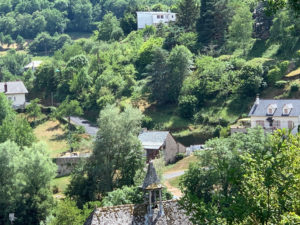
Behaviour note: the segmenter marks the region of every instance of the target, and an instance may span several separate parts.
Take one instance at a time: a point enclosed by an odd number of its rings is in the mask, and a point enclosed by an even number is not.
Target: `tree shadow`
[[[53,136],[50,140],[53,141],[61,141],[67,139],[67,134],[65,133],[63,134],[57,134]]]

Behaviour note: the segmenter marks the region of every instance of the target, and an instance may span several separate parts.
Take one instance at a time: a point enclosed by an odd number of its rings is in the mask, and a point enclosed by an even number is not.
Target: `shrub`
[[[295,92],[299,91],[299,84],[295,82],[294,81],[291,85],[290,90],[291,92]]]
[[[187,95],[185,96],[181,96],[179,102],[179,111],[181,116],[185,118],[191,118],[194,114],[196,108],[197,102],[197,98],[195,96],[191,95]]]
[[[175,157],[175,162],[177,162],[181,160],[185,157],[185,154],[183,153],[177,153]]]
[[[52,188],[53,195],[54,194],[55,194],[59,193],[59,189],[55,184]]]
[[[279,88],[283,88],[288,82],[283,80],[279,80],[281,81],[277,81],[275,84],[275,87]]]
[[[144,116],[143,120],[142,121],[142,127],[145,128],[149,129],[150,130],[154,128],[154,123],[151,117],[147,116]]]

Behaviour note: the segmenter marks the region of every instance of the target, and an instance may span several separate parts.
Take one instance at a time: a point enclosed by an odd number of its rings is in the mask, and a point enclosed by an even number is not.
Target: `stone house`
[[[146,152],[147,162],[160,156],[160,152],[164,157],[164,159],[167,164],[175,161],[175,158],[178,153],[186,153],[186,147],[179,143],[177,143],[173,136],[167,131],[144,131],[138,137],[142,144]]]
[[[146,27],[148,24],[148,26],[155,25],[155,26],[161,23],[166,24],[167,24],[172,21],[176,21],[176,13],[166,12],[137,12],[137,19],[138,29],[142,29]]]
[[[25,105],[26,101],[25,96],[28,92],[28,91],[22,81],[15,81],[11,82],[0,82],[0,93],[4,93],[6,96],[12,103],[13,108],[18,109],[22,108],[21,109],[25,108]]]
[[[277,129],[281,129],[283,128],[290,129],[293,134],[295,134],[298,132],[298,128],[300,124],[300,100],[294,99],[279,99],[281,100],[273,99],[260,99],[257,97],[255,102],[250,111],[249,115],[251,122],[251,127],[261,126],[267,131],[271,132]]]

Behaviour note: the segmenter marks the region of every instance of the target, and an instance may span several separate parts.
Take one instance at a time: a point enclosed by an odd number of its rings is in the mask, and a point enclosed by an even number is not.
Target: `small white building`
[[[257,97],[255,102],[251,109],[249,115],[251,119],[251,127],[261,126],[267,131],[272,131],[278,129],[286,128],[291,130],[294,135],[298,132],[298,127],[300,124],[300,100],[292,99],[282,99],[278,100],[272,99],[260,99]]]
[[[0,93],[4,93],[8,99],[9,100],[12,102],[12,105],[15,109],[24,108],[25,106],[26,101],[25,96],[28,92],[23,82],[21,81],[16,81],[12,82],[0,82]]]
[[[166,12],[137,12],[137,19],[138,29],[142,29],[146,27],[148,24],[148,26],[155,25],[155,26],[159,24],[160,23],[167,24],[172,21],[176,21],[176,13]]]
[[[31,62],[23,68],[26,70],[32,69],[30,70],[35,71],[42,63],[42,61],[33,61]]]

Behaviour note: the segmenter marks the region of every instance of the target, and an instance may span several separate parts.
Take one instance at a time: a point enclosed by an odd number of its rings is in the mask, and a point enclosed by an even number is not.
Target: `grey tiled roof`
[[[7,92],[4,94],[24,94],[28,93],[28,92],[25,86],[22,81],[12,81],[14,82],[0,82],[0,93],[4,93],[4,87],[5,83],[7,84]]]
[[[294,99],[282,99],[278,100],[274,99],[260,99],[258,105],[254,104],[251,109],[249,113],[249,116],[269,116],[267,113],[268,106],[272,104],[276,104],[277,105],[277,109],[276,110],[272,116],[280,117],[281,116],[288,116],[295,117],[300,116],[300,100]],[[288,104],[292,104],[293,107],[290,112],[289,115],[283,115],[283,107]]]
[[[168,131],[148,131],[141,133],[138,137],[142,144],[145,149],[158,149],[164,144],[167,137],[169,133]]]

